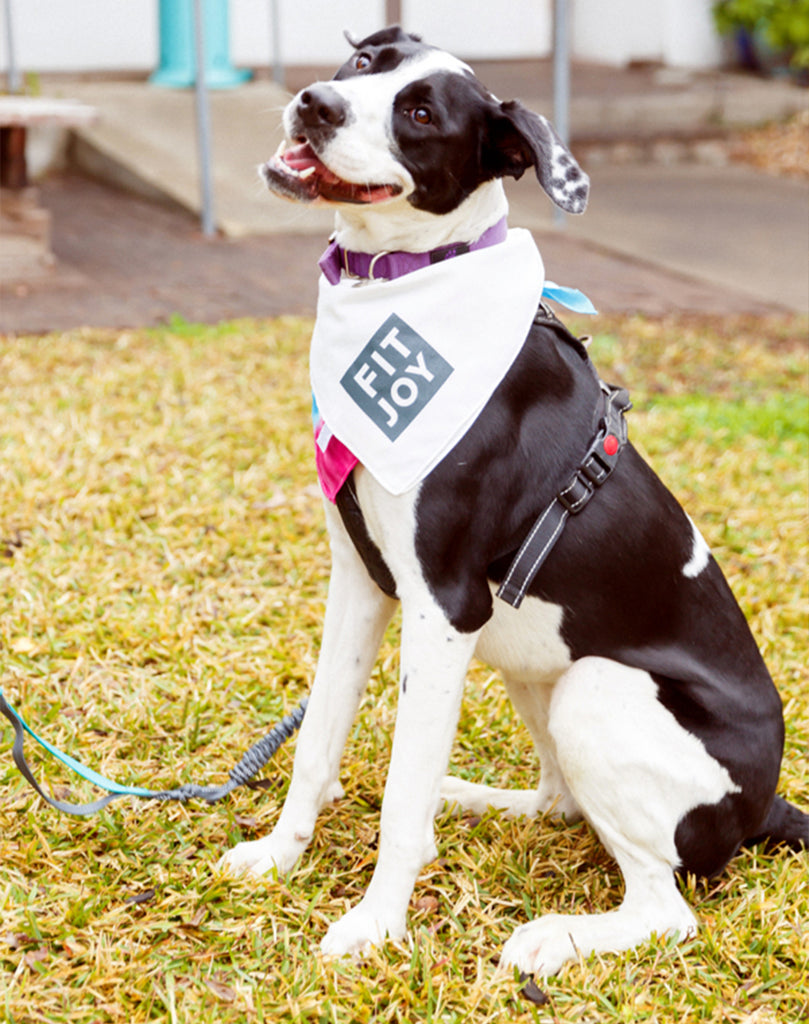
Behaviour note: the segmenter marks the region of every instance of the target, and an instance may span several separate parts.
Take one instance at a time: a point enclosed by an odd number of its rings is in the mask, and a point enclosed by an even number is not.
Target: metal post
[[[203,235],[210,237],[216,234],[213,197],[210,114],[206,81],[205,39],[202,0],[194,0],[193,8],[196,62],[195,88],[198,142],[198,158],[200,174],[201,202],[201,222]]]
[[[558,134],[565,145],[569,146],[570,128],[569,118],[570,100],[570,64],[568,7],[567,0],[554,0],[554,41],[553,64],[553,90],[554,124]],[[554,206],[554,224],[561,229],[565,224],[565,212]]]
[[[271,0],[270,5],[271,50],[272,72],[273,79],[281,88],[285,87],[285,81],[280,36],[280,17],[278,0]]]
[[[21,77],[16,62],[12,17],[11,0],[4,0],[4,14],[6,30],[6,39],[8,60],[7,79],[8,90],[12,95],[21,91]]]

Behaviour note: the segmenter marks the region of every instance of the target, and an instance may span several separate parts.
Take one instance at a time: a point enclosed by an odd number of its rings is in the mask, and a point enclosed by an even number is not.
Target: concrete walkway
[[[198,213],[200,196],[194,96],[192,92],[156,88],[138,82],[71,83],[70,92],[98,110],[100,116],[91,128],[77,132],[73,156],[79,166],[102,178],[152,197],[164,196]],[[228,236],[236,238],[251,234],[277,234],[291,231],[316,234],[330,231],[332,215],[322,210],[310,214],[265,192],[256,170],[276,149],[281,140],[280,115],[290,96],[272,82],[261,82],[210,94],[215,208],[217,226]]]
[[[718,287],[742,291],[750,298],[801,313],[809,313],[809,182],[768,176],[743,166],[696,164],[600,164],[591,168],[591,199],[584,216],[567,218],[566,229],[571,239],[583,240],[627,257]],[[523,181],[509,187],[512,223],[545,230],[551,222],[548,210],[536,202],[534,184]]]
[[[726,163],[721,136],[732,127],[760,123],[807,108],[809,92],[788,83],[732,74],[685,74],[653,69],[617,70],[579,64],[573,68],[572,145],[592,178],[591,205],[582,218],[567,218],[564,232],[553,230],[551,205],[530,175],[508,186],[512,224],[527,226],[538,236],[550,278],[591,291],[598,308],[665,312],[673,309],[751,312],[809,310],[809,182],[774,177]],[[256,166],[274,152],[280,139],[280,113],[289,96],[270,81],[258,81],[233,91],[211,93],[216,216],[224,238],[204,245],[190,222],[165,210],[72,180],[43,189],[43,201],[54,210],[54,247],[61,264],[54,279],[4,292],[0,330],[41,330],[76,323],[137,323],[145,308],[134,300],[135,289],[166,296],[141,322],[152,322],[174,311],[189,315],[204,305],[206,318],[311,310],[316,272],[310,260],[331,229],[332,214],[287,203],[269,195],[257,178]],[[200,207],[193,93],[156,89],[141,81],[62,81],[43,85],[46,92],[82,100],[98,109],[98,121],[78,133],[73,150],[74,161],[94,175],[197,214]],[[534,110],[552,114],[550,62],[526,61],[480,64],[477,74],[499,97],[519,97]],[[201,301],[193,302],[194,284],[188,275],[172,290],[160,254],[187,268],[198,265]],[[211,300],[219,274],[252,278],[252,291],[233,282],[229,293],[242,299],[218,306]],[[292,91],[327,73],[324,69],[289,69],[288,83]],[[145,275],[153,264],[154,282],[127,279],[125,254]],[[116,296],[126,295],[128,314],[113,318]],[[103,288],[109,301],[93,309],[91,293]],[[259,260],[265,276],[264,290],[250,260]],[[120,254],[122,281],[114,277]]]
[[[49,179],[41,187],[42,202],[53,215],[53,249],[58,261],[53,272],[28,281],[0,283],[0,333],[34,333],[88,326],[122,328],[160,325],[177,314],[192,322],[218,322],[226,319],[314,313],[317,290],[317,259],[325,245],[325,234],[274,234],[202,239],[196,218],[183,209],[155,203],[73,173]],[[586,291],[601,313],[688,314],[764,314],[782,311],[782,307],[762,302],[740,289],[717,286],[572,236],[572,231],[534,231],[549,276],[558,282],[575,284]]]

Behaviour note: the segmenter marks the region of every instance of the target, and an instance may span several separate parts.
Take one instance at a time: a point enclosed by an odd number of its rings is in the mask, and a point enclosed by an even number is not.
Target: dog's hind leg
[[[489,810],[500,810],[508,817],[534,817],[540,814],[548,814],[552,817],[563,817],[570,822],[580,819],[581,814],[558,765],[554,743],[548,732],[548,719],[553,683],[528,683],[506,678],[506,687],[512,703],[527,725],[540,761],[541,773],[538,788],[529,790],[509,790],[477,784],[452,776],[446,778],[442,786],[442,806],[454,807],[476,814],[482,814]]]
[[[671,713],[658,702],[656,686],[647,673],[602,658],[585,658],[575,663],[559,681],[550,705],[549,731],[555,742],[559,765],[575,799],[624,874],[625,896],[618,909],[607,913],[580,915],[547,915],[517,929],[504,948],[503,963],[529,973],[553,974],[567,961],[595,953],[624,951],[656,934],[683,938],[696,933],[696,919],[677,888],[674,872],[680,863],[675,837],[678,822],[694,806],[715,804],[737,789],[725,768],[710,756],[701,742],[681,727]]]
[[[292,780],[279,820],[271,834],[258,840],[238,844],[220,861],[220,867],[232,873],[249,872],[258,875],[276,869],[282,874],[292,867],[311,839],[317,815],[321,808],[343,794],[338,779],[339,764],[347,736],[366,686],[385,629],[397,602],[385,596],[369,576],[334,507],[327,504],[326,513],[332,547],[332,568],[320,656],[306,712],[297,741]]]

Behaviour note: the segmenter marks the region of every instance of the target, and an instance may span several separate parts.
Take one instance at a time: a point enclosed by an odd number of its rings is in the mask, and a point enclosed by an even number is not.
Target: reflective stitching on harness
[[[551,501],[535,522],[521,545],[496,593],[499,597],[518,609],[535,576],[557,540],[569,516],[578,514],[613,472],[619,455],[627,441],[626,425],[623,415],[631,406],[627,392],[623,389],[607,385],[599,379],[600,390],[597,433],[568,483]],[[604,446],[607,438],[613,439],[609,450]],[[538,551],[531,551],[536,544]]]
[[[535,523],[519,550],[517,555],[511,565],[508,572],[501,585],[500,590],[510,585],[511,579],[515,573],[520,563],[521,557],[548,516],[556,503],[555,498]]]
[[[533,578],[537,567],[543,560],[546,554],[555,542],[565,523],[568,515],[566,513],[561,516],[555,529],[525,575],[524,579],[518,590],[519,602],[524,598],[526,590]],[[553,504],[549,508],[549,512]]]

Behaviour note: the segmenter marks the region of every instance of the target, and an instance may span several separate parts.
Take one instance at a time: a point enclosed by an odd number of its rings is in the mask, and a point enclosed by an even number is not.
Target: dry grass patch
[[[210,870],[225,846],[271,828],[288,783],[294,741],[269,765],[264,793],[245,789],[213,809],[122,800],[91,821],[59,816],[30,793],[9,759],[10,729],[4,728],[0,807],[0,1008],[13,1022],[371,1022],[622,1021],[784,1024],[809,1016],[809,882],[805,857],[746,851],[719,880],[692,889],[703,930],[682,948],[661,943],[568,969],[546,986],[550,1002],[540,1008],[520,999],[513,979],[494,976],[493,959],[515,925],[541,911],[609,910],[619,899],[617,870],[586,827],[443,817],[437,822],[440,859],[421,874],[412,903],[410,941],[371,954],[362,962],[322,962],[316,949],[328,923],[359,897],[370,877],[395,706],[396,626],[386,642],[345,757],[346,800],[324,814],[310,852],[288,879],[225,882]],[[315,665],[328,571],[328,549],[312,458],[306,355],[310,323],[291,320],[117,333],[91,331],[0,341],[0,678],[8,697],[46,738],[120,781],[158,788],[186,781],[222,781],[239,754],[306,693]],[[807,676],[807,370],[805,321],[599,319],[592,353],[607,379],[628,383],[637,407],[629,416],[631,435],[686,504],[725,567],[784,697],[788,731],[782,791],[805,806],[809,792]],[[453,757],[454,768],[476,779],[530,786],[536,776],[530,741],[489,669],[475,665]],[[91,794],[33,753],[39,775],[77,800]]]
[[[809,108],[790,118],[741,132],[731,138],[728,143],[728,151],[731,160],[750,165],[769,174],[809,180]]]

